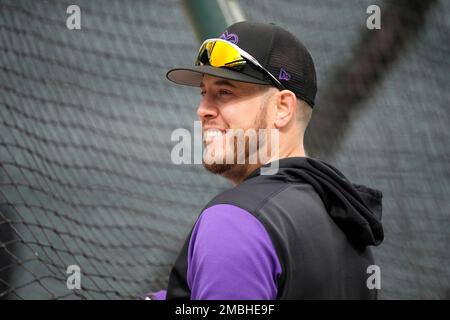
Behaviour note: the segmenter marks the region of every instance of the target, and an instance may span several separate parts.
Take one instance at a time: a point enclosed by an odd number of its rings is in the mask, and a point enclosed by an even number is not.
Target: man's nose
[[[217,117],[218,113],[217,107],[211,104],[211,100],[210,102],[206,97],[203,97],[198,107],[197,112],[199,119],[204,119],[213,118]]]

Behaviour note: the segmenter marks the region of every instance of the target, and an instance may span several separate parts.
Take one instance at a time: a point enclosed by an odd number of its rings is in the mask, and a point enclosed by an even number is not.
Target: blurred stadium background
[[[133,299],[146,292],[155,291],[165,287],[172,262],[203,205],[216,194],[229,186],[224,180],[204,172],[201,165],[175,165],[170,162],[171,132],[177,128],[192,129],[198,97],[198,90],[171,85],[164,77],[169,67],[192,63],[199,45],[184,4],[178,1],[60,0],[0,0],[0,297],[8,299]],[[239,4],[247,19],[277,23],[300,37],[314,57],[318,74],[318,102],[306,143],[310,155],[331,162],[356,183],[368,184],[383,191],[385,242],[373,251],[382,271],[380,299],[450,299],[450,134],[447,128],[450,122],[449,96],[450,64],[450,1],[343,1],[303,0],[299,1],[241,0]],[[371,3],[381,6],[382,31],[369,31],[366,27],[366,9]],[[66,27],[66,7],[77,3],[81,9],[81,31],[69,31]],[[66,267],[72,264],[80,265],[82,290],[66,289]]]

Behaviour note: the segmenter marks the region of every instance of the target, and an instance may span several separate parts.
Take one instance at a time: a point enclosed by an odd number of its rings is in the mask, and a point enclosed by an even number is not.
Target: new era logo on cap
[[[278,77],[279,80],[284,80],[289,81],[291,79],[291,75],[286,71],[282,68],[280,68],[280,71]]]

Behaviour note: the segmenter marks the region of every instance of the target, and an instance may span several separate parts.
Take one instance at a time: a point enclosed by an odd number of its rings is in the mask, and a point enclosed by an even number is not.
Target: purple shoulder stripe
[[[206,209],[200,216],[195,225],[190,239],[188,253],[188,271],[187,278],[191,293],[191,299],[195,300],[218,299],[236,300],[241,299],[275,299],[277,294],[277,282],[281,272],[281,266],[271,240],[265,228],[260,221],[247,211],[234,205],[220,204]]]

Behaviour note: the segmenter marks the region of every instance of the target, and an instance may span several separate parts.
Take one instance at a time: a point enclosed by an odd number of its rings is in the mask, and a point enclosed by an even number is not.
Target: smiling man
[[[376,299],[377,292],[367,287],[367,270],[374,262],[369,246],[381,243],[383,236],[381,221],[381,192],[352,184],[336,169],[322,161],[307,157],[303,145],[303,137],[314,107],[316,91],[316,77],[312,56],[297,38],[282,28],[272,24],[241,22],[229,27],[219,38],[206,40],[201,47],[194,66],[169,70],[167,78],[178,84],[200,87],[201,100],[196,113],[202,122],[205,151],[203,161],[206,169],[231,181],[234,186],[215,197],[202,210],[172,269],[167,290],[167,299]],[[164,298],[166,293],[160,292],[152,298]],[[269,174],[263,170],[270,167],[277,168]],[[271,143],[275,137],[276,145]]]

